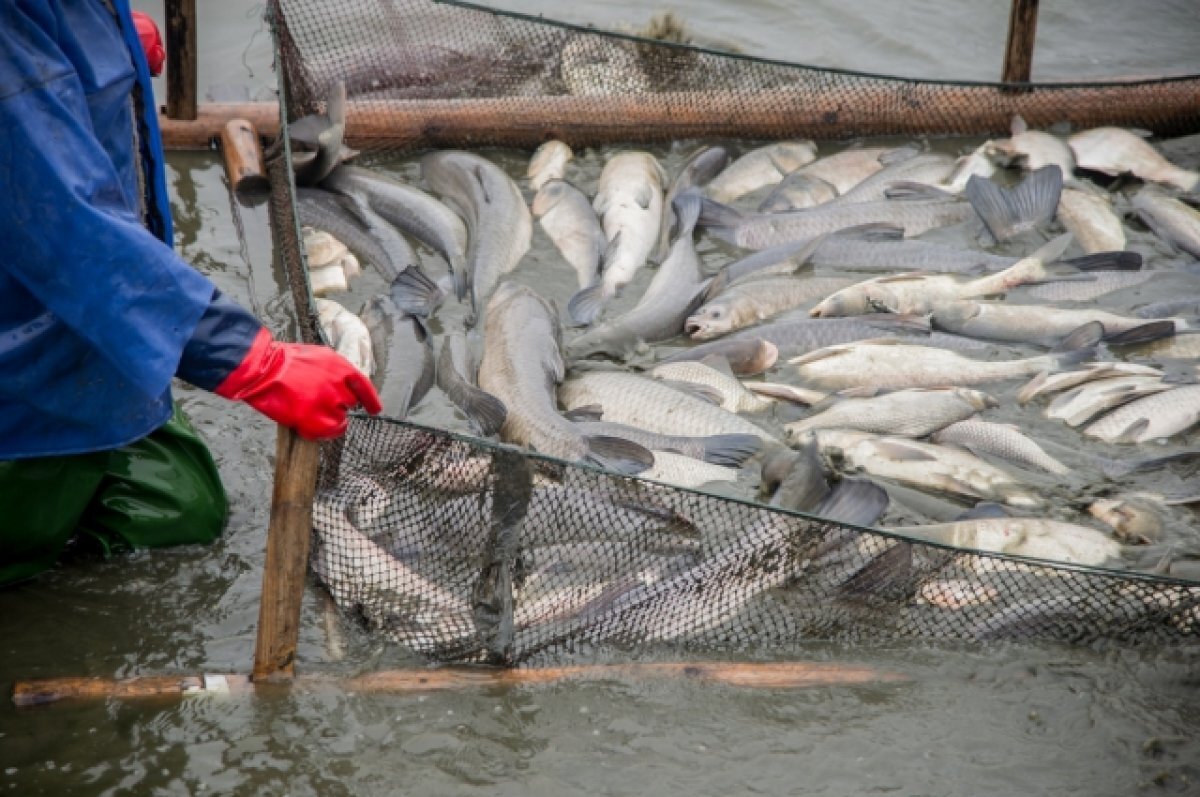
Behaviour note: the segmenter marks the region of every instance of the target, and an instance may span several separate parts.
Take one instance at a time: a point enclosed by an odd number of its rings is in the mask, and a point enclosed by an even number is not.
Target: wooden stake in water
[[[1039,0],[1012,0],[1005,56],[1001,80],[1006,83],[1015,82],[1029,82],[1031,74],[1031,65],[1035,39]]]

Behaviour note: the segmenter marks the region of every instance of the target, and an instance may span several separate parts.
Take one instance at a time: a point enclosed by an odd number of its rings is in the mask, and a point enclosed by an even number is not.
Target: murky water
[[[676,681],[618,681],[404,696],[358,695],[316,687],[272,694],[65,705],[18,711],[0,700],[0,792],[19,794],[155,794],[376,795],[401,793],[574,794],[1127,794],[1200,792],[1200,648],[1154,651],[1029,646],[890,645],[812,648],[814,660],[864,663],[909,675],[909,683],[790,691],[751,691]],[[30,584],[0,592],[0,687],[20,678],[248,672],[253,651],[274,451],[274,427],[246,409],[182,386],[178,395],[215,452],[234,507],[228,533],[213,546],[138,553],[108,562],[70,561]],[[1003,4],[958,3],[952,16],[923,4],[837,3],[799,8],[784,3],[726,4],[709,1],[683,9],[692,27],[751,51],[817,63],[910,74],[989,78],[998,70],[1006,13]],[[1035,77],[1198,70],[1197,17],[1187,2],[1043,4]],[[219,285],[282,332],[287,319],[287,290],[271,263],[263,207],[232,207],[217,157],[175,152],[169,158],[179,250]],[[239,2],[201,4],[202,83],[249,83],[258,97],[269,76],[266,39],[245,42],[258,23]],[[320,590],[309,588],[302,618],[299,670],[342,674],[417,663],[345,626],[350,656],[339,663],[328,653]],[[599,24],[643,22],[648,12],[628,2],[564,9]],[[1130,239],[1156,269],[1178,265],[1143,233]],[[1172,286],[1158,282],[1113,303],[1146,301],[1171,294]],[[418,421],[454,423],[453,413],[430,402],[417,415]],[[531,266],[516,276],[528,280],[550,245],[537,229]],[[1080,436],[1048,423],[1038,430],[1058,443],[1077,444]],[[537,284],[562,300],[574,286],[565,269],[561,281]],[[728,260],[730,253],[706,242],[700,249],[711,267]],[[594,180],[603,153],[588,152],[579,175]],[[655,151],[673,164],[693,146],[687,142]],[[514,172],[523,166],[523,153],[492,153]],[[1101,37],[1074,35],[1084,12]],[[1196,525],[1180,514],[1172,533],[1185,539]],[[1167,478],[1178,484],[1195,472],[1176,468]],[[514,7],[558,13],[532,1]],[[411,174],[411,163],[387,166]]]

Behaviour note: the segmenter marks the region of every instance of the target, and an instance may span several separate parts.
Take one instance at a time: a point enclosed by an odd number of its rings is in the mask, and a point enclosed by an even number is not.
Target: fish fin
[[[809,406],[822,400],[826,394],[819,391],[808,390],[785,384],[766,382],[744,382],[745,386],[754,393],[774,399],[788,401],[795,403]]]
[[[1200,449],[1193,448],[1158,457],[1124,460],[1096,457],[1095,460],[1103,474],[1111,479],[1117,479],[1134,473],[1150,471],[1172,463],[1189,460],[1196,457],[1200,457]]]
[[[1125,444],[1139,442],[1139,437],[1148,429],[1150,422],[1148,418],[1141,418],[1129,424],[1120,434],[1118,434],[1112,441],[1118,444]]]
[[[674,198],[672,204],[676,216],[675,225],[674,239],[691,235],[699,219],[704,198],[699,189],[691,188],[681,193]]]
[[[1105,337],[1105,342],[1111,346],[1138,344],[1173,337],[1176,333],[1176,327],[1174,321],[1170,320],[1152,321]]]
[[[872,442],[880,453],[896,461],[911,462],[936,461],[936,457],[929,453],[896,440],[879,439]]]
[[[884,222],[873,222],[840,229],[831,233],[831,237],[849,240],[869,242],[879,242],[898,241],[903,239],[904,227]]]
[[[604,468],[626,475],[635,475],[652,467],[655,460],[651,451],[633,441],[605,435],[596,435],[584,437],[589,450],[585,460]]]
[[[602,420],[603,410],[602,406],[598,404],[587,404],[562,412],[563,417],[574,422],[593,422]]]
[[[1096,347],[1104,336],[1103,325],[1098,321],[1092,321],[1082,325],[1071,332],[1051,350],[1051,354],[1058,355],[1057,360],[1059,368],[1076,364],[1090,358],[1094,355]]]
[[[925,200],[945,200],[956,199],[955,195],[937,187],[928,184],[912,181],[901,181],[890,182],[884,192],[885,199],[896,201]]]
[[[640,185],[636,191],[633,198],[637,205],[643,209],[648,209],[653,197],[653,189],[647,185]]]
[[[461,374],[454,365],[449,335],[443,342],[436,370],[436,383],[452,402],[463,411],[476,426],[482,436],[490,436],[498,433],[503,424],[507,414],[507,408],[500,399],[474,385]]]
[[[944,475],[937,480],[944,491],[977,498],[985,498],[979,492],[977,488],[969,483],[953,476]]]
[[[1047,370],[1043,370],[1034,376],[1026,385],[1021,388],[1016,397],[1019,405],[1023,405],[1029,402],[1036,394],[1049,377],[1051,371]]]
[[[417,266],[413,265],[401,272],[392,283],[389,294],[399,310],[414,316],[426,319],[440,304],[445,296],[441,288]]]
[[[1074,239],[1074,235],[1068,232],[1055,237],[1040,247],[1028,257],[1037,260],[1043,264],[1050,263],[1058,260],[1070,245]]]
[[[721,373],[731,377],[735,376],[727,358],[723,355],[714,353],[705,356],[699,360],[699,362]]]
[[[1011,121],[1010,128],[1010,134],[1014,136],[1024,133],[1028,130],[1027,124],[1023,118],[1019,115],[1014,115]]]
[[[677,391],[717,406],[722,404],[724,397],[719,391],[709,387],[686,381],[661,379],[661,383]]]
[[[622,230],[618,230],[616,234],[610,239],[607,242],[602,253],[600,266],[602,272],[605,265],[617,252],[621,238]]]
[[[726,236],[741,223],[745,217],[743,213],[736,209],[705,197],[702,202],[697,225],[710,229],[718,237]]]
[[[995,502],[985,501],[980,501],[973,508],[964,512],[953,519],[953,522],[981,519],[995,519],[1012,517],[1011,511],[1003,505]]]
[[[732,467],[738,467],[755,454],[762,448],[763,440],[756,435],[735,433],[714,435],[703,438],[703,450],[702,459],[708,463]]]
[[[920,154],[920,150],[911,146],[903,146],[881,154],[877,160],[882,166],[889,166],[906,161]]]
[[[488,191],[483,169],[482,165],[476,165],[469,170],[478,184],[486,204],[492,204],[492,199]]]
[[[586,326],[592,324],[599,315],[607,300],[603,284],[597,284],[578,291],[568,302],[567,310],[573,324],[580,326]]]
[[[872,482],[861,479],[848,478],[841,481],[833,489],[817,506],[811,513],[820,517],[855,526],[872,526],[882,515],[889,504],[889,496],[885,490]]]
[[[871,560],[839,585],[838,590],[845,597],[855,596],[861,598],[873,597],[891,601],[906,599],[909,595],[913,561],[911,543],[896,541],[883,552]]]
[[[1139,252],[1118,250],[1114,251],[1099,252],[1072,258],[1062,259],[1057,262],[1082,272],[1100,270],[1137,271],[1142,269],[1143,257]]]
[[[1052,218],[1056,211],[1062,188],[1063,176],[1060,166],[1052,164],[1033,171],[1022,183],[1011,189],[1007,189],[988,179],[972,174],[963,193],[996,241],[1005,241],[1020,233]]]
[[[928,333],[931,329],[931,319],[930,315],[908,314],[870,314],[858,317],[859,321],[881,329],[912,331]]]

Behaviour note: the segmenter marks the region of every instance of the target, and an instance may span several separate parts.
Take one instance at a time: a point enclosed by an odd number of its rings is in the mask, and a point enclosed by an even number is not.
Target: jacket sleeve
[[[5,3],[0,16],[0,133],[0,174],[5,175],[5,194],[0,201],[0,267],[134,385],[152,397],[167,389],[185,348],[214,298],[214,286],[143,226],[138,197],[102,145],[93,124],[97,116],[92,111],[104,97],[86,96],[76,69],[47,31],[46,22],[22,13],[14,4]],[[108,105],[119,109],[117,97],[129,88],[114,79]]]

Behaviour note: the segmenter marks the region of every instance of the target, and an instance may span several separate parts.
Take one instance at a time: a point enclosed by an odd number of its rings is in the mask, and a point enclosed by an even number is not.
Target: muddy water
[[[262,794],[267,795],[528,794],[1072,794],[1194,793],[1200,789],[1200,648],[1161,651],[1021,645],[980,647],[893,643],[850,647],[814,645],[812,659],[863,663],[909,675],[907,684],[798,691],[752,691],[672,681],[571,684],[408,696],[351,695],[334,689],[296,689],[289,693],[66,705],[19,711],[0,700],[0,794]],[[0,688],[19,678],[248,671],[253,649],[274,444],[274,429],[252,412],[182,386],[178,395],[215,452],[234,507],[228,533],[213,546],[140,553],[106,562],[70,560],[33,583],[0,592]],[[172,154],[169,171],[180,251],[229,293],[285,334],[287,311],[284,283],[271,265],[262,206],[232,208],[218,159],[208,154]],[[302,672],[350,673],[417,663],[342,624],[349,656],[336,662],[330,652],[318,588],[306,590],[299,659]],[[239,44],[215,43],[214,81],[247,80],[235,61],[256,24],[240,3],[201,4]],[[886,52],[877,63],[835,62],[839,65],[908,73],[912,55],[979,68],[970,57],[867,40],[840,55]],[[702,4],[689,18],[718,19],[722,34],[753,46],[762,30],[756,21],[770,10],[794,21],[796,12],[774,3],[734,18],[730,4]],[[571,275],[546,281],[539,268],[550,260],[549,244],[538,230],[533,255],[516,277],[569,296]],[[1144,6],[1138,24],[1159,17],[1172,32],[1196,21],[1175,15],[1185,3]],[[1180,265],[1142,232],[1132,234],[1131,247],[1151,257],[1148,267],[1167,270]],[[1111,298],[1131,305],[1170,295],[1180,286],[1155,283],[1137,295]],[[1040,436],[1075,446],[1081,437],[1054,423],[1035,427]],[[589,189],[605,153],[590,152],[576,176]],[[430,402],[417,419],[454,424],[454,413]],[[731,252],[706,241],[700,248],[710,268],[730,259]],[[631,11],[600,6],[592,20],[639,20]],[[1197,525],[1182,514],[1173,520],[1173,533],[1184,541]],[[1164,490],[1195,478],[1194,470],[1168,470]],[[514,172],[523,165],[522,153],[488,153]],[[838,13],[810,12],[831,26],[858,5],[838,4]],[[657,150],[672,165],[695,144]],[[1044,36],[1065,9],[1042,8]],[[1138,62],[1151,72],[1185,60],[1179,53],[1168,62]],[[412,165],[397,161],[382,167],[411,175]],[[1132,48],[1159,51],[1141,35]],[[968,147],[972,142],[939,142],[939,146]]]

